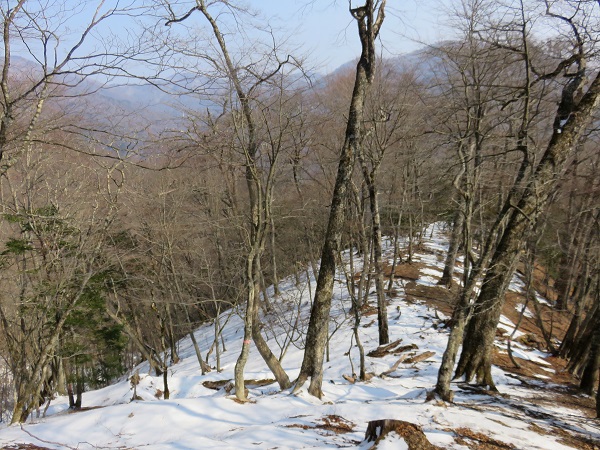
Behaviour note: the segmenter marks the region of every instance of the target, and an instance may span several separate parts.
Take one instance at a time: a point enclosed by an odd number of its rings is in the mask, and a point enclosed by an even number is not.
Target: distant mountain
[[[163,125],[165,120],[177,120],[182,118],[187,111],[221,108],[217,103],[202,93],[204,88],[214,95],[225,88],[193,75],[187,80],[181,77],[187,84],[199,86],[196,94],[184,87],[170,86],[163,88],[133,79],[122,79],[113,84],[105,85],[93,77],[77,80],[75,75],[66,75],[64,79],[74,86],[69,92],[73,96],[66,102],[80,102],[78,95],[85,96],[87,105],[102,105],[103,109],[113,109],[125,114],[129,113],[150,119]],[[432,66],[440,64],[436,57],[427,54],[424,49],[385,59],[385,63],[395,67],[400,71],[413,67],[425,76],[431,72]],[[41,70],[39,64],[19,56],[12,56],[12,70],[18,76],[34,79]],[[354,70],[356,59],[342,65],[330,74],[324,75],[314,72],[309,75],[313,86],[318,88],[329,78],[350,70]]]
[[[415,70],[423,77],[427,78],[433,71],[437,67],[441,64],[441,60],[436,56],[428,52],[428,49],[419,49],[412,52],[384,59],[384,63],[393,67],[399,72],[402,72],[408,70]],[[355,69],[358,59],[357,58],[340,66],[330,74],[333,76]]]

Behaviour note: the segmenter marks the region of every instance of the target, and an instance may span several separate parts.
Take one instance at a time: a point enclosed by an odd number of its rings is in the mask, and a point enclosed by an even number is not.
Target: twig
[[[67,448],[74,450],[77,450],[77,448],[66,445],[67,444],[57,442],[49,441],[42,439],[34,435],[28,431],[23,427],[23,424],[20,425],[22,431],[31,437],[37,440],[46,444],[50,444],[59,446]]]

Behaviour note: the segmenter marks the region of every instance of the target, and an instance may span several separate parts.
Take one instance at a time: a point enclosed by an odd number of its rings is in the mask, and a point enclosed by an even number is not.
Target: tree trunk
[[[453,278],[456,260],[458,252],[464,219],[464,215],[460,208],[457,208],[454,216],[448,250],[446,257],[442,276],[439,281],[438,284],[442,286],[451,287]]]
[[[357,66],[344,143],[340,157],[325,239],[321,257],[321,263],[307,335],[303,362],[294,390],[298,391],[310,376],[309,394],[322,398],[323,361],[324,354],[328,339],[328,328],[336,265],[336,256],[340,250],[346,203],[358,146],[361,140],[364,112],[364,102],[367,89],[373,80],[375,68],[375,41],[384,18],[385,0],[380,2],[377,12],[373,0],[367,0],[364,6],[350,10],[356,22],[357,21],[362,50]]]
[[[453,401],[454,394],[450,388],[451,378],[459,348],[463,341],[464,332],[469,316],[472,288],[464,287],[458,301],[453,311],[452,322],[452,326],[447,345],[443,355],[442,360],[438,374],[435,392],[443,401]]]
[[[587,362],[583,371],[579,387],[584,393],[591,396],[593,393],[598,381],[598,375],[600,364],[600,323],[597,323],[592,334],[592,342]]]
[[[259,352],[267,365],[275,377],[279,385],[281,390],[288,389],[291,385],[290,379],[282,367],[280,361],[271,351],[268,345],[265,341],[261,333],[261,323],[258,314],[259,307],[258,306],[258,299],[255,299],[255,304],[252,312],[253,316],[254,325],[252,330],[254,342]]]
[[[68,383],[67,386],[67,391],[69,402],[69,407],[70,409],[74,409],[75,407],[75,398],[74,394],[73,385],[72,383]]]
[[[591,349],[593,338],[594,329],[600,322],[600,307],[597,305],[589,312],[585,322],[574,341],[574,345],[569,353],[569,362],[567,369],[569,372],[577,376],[581,375],[582,370],[584,369]]]
[[[76,392],[76,397],[74,405],[75,410],[76,409],[81,409],[82,405],[82,395],[84,390],[83,369],[76,369],[77,377],[76,384],[75,382]]]
[[[201,369],[201,374],[204,375],[208,372],[212,371],[211,370],[210,366],[203,360],[199,346],[196,339],[193,331],[190,331],[189,336],[193,344],[196,355]]]
[[[455,377],[463,377],[468,381],[475,377],[482,384],[494,388],[491,372],[491,360],[495,334],[504,301],[504,294],[513,274],[523,245],[534,228],[540,215],[544,211],[560,177],[565,168],[567,159],[575,149],[598,107],[600,90],[600,73],[594,80],[580,102],[571,112],[566,123],[556,120],[552,137],[542,158],[526,187],[520,200],[515,207],[510,196],[504,208],[509,212],[509,220],[492,257],[489,269],[485,275],[480,293],[475,303],[474,313],[467,327],[463,348],[456,372]]]
[[[372,226],[373,255],[374,259],[375,281],[377,298],[378,314],[379,345],[383,345],[389,343],[389,330],[387,312],[387,307],[384,283],[384,277],[382,263],[382,240],[381,225],[377,189],[374,183],[375,174],[371,175],[371,182],[368,187],[370,203]]]
[[[253,312],[255,305],[258,287],[253,278],[254,255],[250,254],[247,258],[246,265],[247,263],[246,274],[247,283],[246,304],[246,312],[244,318],[244,331],[242,349],[236,362],[234,370],[235,392],[236,398],[243,402],[247,401],[244,377],[244,368],[248,358],[253,334]]]

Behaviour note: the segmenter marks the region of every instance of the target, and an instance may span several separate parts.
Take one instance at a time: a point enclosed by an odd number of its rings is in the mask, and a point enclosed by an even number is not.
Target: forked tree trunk
[[[254,325],[252,331],[253,339],[257,349],[265,362],[275,377],[279,385],[282,390],[287,389],[291,386],[291,382],[287,374],[283,368],[279,359],[273,354],[261,333],[262,324],[261,324],[258,313],[259,309],[259,301],[258,296],[255,296],[255,304],[252,312]]]
[[[318,398],[322,398],[323,360],[328,339],[328,328],[334,281],[336,270],[336,256],[340,250],[346,203],[358,146],[361,140],[364,112],[364,104],[366,92],[374,77],[375,65],[375,42],[384,18],[386,0],[381,0],[378,11],[373,0],[367,0],[363,6],[351,10],[353,17],[357,21],[362,50],[357,66],[355,79],[344,142],[341,153],[321,259],[321,263],[306,340],[304,356],[299,376],[294,387],[295,392],[299,390],[310,376],[311,380],[308,392]]]
[[[195,5],[182,18],[173,18],[167,22],[167,25],[185,20],[197,9],[209,23],[223,61],[228,78],[232,85],[241,108],[241,121],[238,130],[245,130],[243,154],[245,158],[245,179],[248,192],[250,215],[248,226],[248,251],[245,270],[246,312],[244,319],[244,332],[242,349],[236,363],[234,371],[236,396],[240,401],[247,401],[244,377],[244,368],[249,355],[250,345],[254,336],[262,354],[267,356],[267,364],[271,365],[274,359],[259,331],[257,335],[254,311],[258,301],[258,290],[261,278],[260,267],[260,258],[264,252],[267,230],[271,217],[270,206],[272,201],[274,174],[277,156],[273,160],[268,170],[268,180],[264,183],[262,171],[257,161],[260,143],[257,133],[257,125],[249,95],[252,89],[265,82],[278,73],[286,62],[282,62],[269,74],[264,74],[252,88],[245,84],[240,74],[240,68],[235,65],[231,57],[223,34],[216,19],[207,10],[213,2],[197,0]],[[286,384],[285,379],[281,379],[280,383]],[[275,371],[282,370],[280,365]]]

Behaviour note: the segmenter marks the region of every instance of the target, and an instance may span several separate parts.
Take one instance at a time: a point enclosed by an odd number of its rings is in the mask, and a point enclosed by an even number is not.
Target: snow
[[[390,340],[402,339],[402,345],[417,344],[416,354],[433,350],[433,356],[417,364],[400,364],[398,369],[386,376],[375,376],[368,382],[349,383],[343,376],[352,374],[350,358],[357,372],[359,352],[351,339],[352,316],[344,275],[339,273],[332,307],[330,358],[324,366],[323,400],[310,396],[304,387],[295,396],[288,391],[281,392],[275,383],[265,386],[248,385],[251,402],[241,405],[223,389],[216,391],[202,386],[203,381],[233,379],[233,369],[242,344],[243,325],[239,313],[230,317],[224,332],[227,351],[221,355],[222,371],[201,375],[192,344],[187,338],[179,342],[181,362],[169,368],[170,400],[159,399],[155,394],[162,387],[162,377],[149,376],[147,363],[138,367],[141,379],[136,391],[143,401],[130,401],[133,393],[127,377],[107,388],[84,393],[83,405],[92,409],[70,413],[67,398],[58,398],[49,406],[47,418],[32,418],[26,425],[0,427],[0,447],[18,443],[31,443],[52,449],[74,448],[81,449],[110,448],[159,450],[212,449],[254,449],[370,448],[374,445],[363,440],[368,421],[380,419],[405,420],[419,425],[433,444],[448,449],[468,448],[456,442],[453,430],[467,428],[518,448],[559,450],[572,448],[563,444],[551,426],[580,431],[595,439],[600,437],[599,429],[578,411],[552,404],[543,407],[526,402],[529,396],[552,398],[542,390],[533,392],[495,366],[492,370],[498,389],[509,398],[477,394],[460,384],[453,384],[455,403],[425,402],[427,392],[433,388],[449,331],[433,325],[439,322],[434,311],[424,303],[404,303],[401,284],[397,285],[399,294],[388,307]],[[280,284],[281,296],[271,299],[275,312],[264,317],[264,322],[274,327],[264,336],[276,356],[285,350],[283,365],[291,379],[297,376],[302,360],[302,348],[315,281],[311,270],[297,287],[293,279],[285,280]],[[443,259],[434,255],[446,248],[445,239],[438,227],[427,231],[426,245],[431,253],[419,255],[420,261],[428,265],[419,282],[428,285],[435,284],[443,267]],[[378,347],[376,317],[366,316],[361,319],[360,338],[366,352]],[[252,347],[245,373],[246,380],[273,378],[256,350]],[[367,357],[367,371],[379,375],[393,366],[400,356],[389,355],[382,358]],[[194,333],[205,356],[213,340],[213,324],[205,324]],[[544,364],[544,354],[513,343],[514,356]],[[399,435],[390,432],[378,445],[378,449],[407,449],[407,445]],[[337,433],[324,426],[326,419],[336,417],[353,429],[347,433]],[[512,331],[514,324],[503,316],[501,323]],[[224,312],[219,319],[224,323],[230,312]],[[300,313],[297,329],[291,329]],[[215,364],[213,351],[208,364]],[[539,415],[529,414],[524,410],[538,411]],[[546,429],[548,433],[538,433],[534,429]],[[510,404],[526,405],[519,409]]]
[[[509,291],[512,291],[518,293],[523,293],[525,290],[525,284],[520,278],[518,275],[515,275],[511,281],[509,285]]]
[[[378,443],[377,448],[381,450],[408,450],[409,448],[403,438],[395,433],[396,432],[391,432],[383,439]]]
[[[508,334],[512,334],[515,328],[515,325],[510,319],[503,315],[501,315],[499,322],[499,328],[501,328],[505,329],[508,333]],[[514,335],[513,338],[517,338],[525,334],[526,333],[520,332],[522,331],[517,330]]]
[[[524,304],[520,303],[515,306],[515,308],[520,314],[523,310],[523,316],[527,318],[535,318],[535,316],[533,312],[528,308],[525,308],[524,312],[523,309]]]

